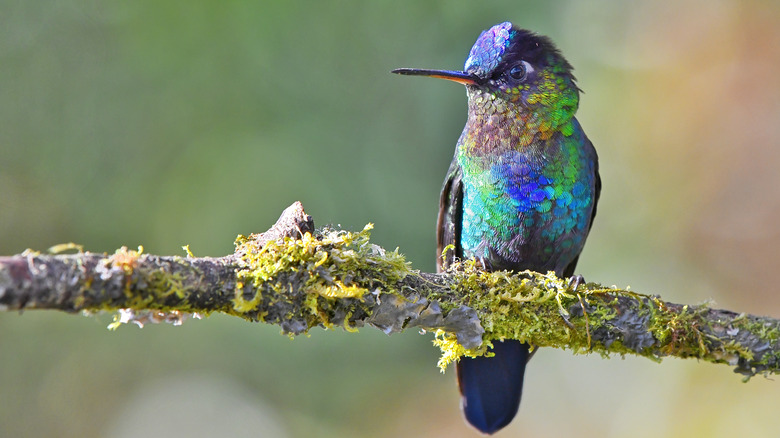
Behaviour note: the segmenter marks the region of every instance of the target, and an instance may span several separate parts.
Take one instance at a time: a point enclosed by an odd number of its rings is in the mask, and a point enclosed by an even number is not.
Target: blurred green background
[[[196,255],[227,255],[237,234],[264,231],[291,202],[301,200],[316,222],[358,229],[373,221],[375,242],[390,249],[398,246],[418,270],[434,270],[434,225],[440,185],[465,118],[465,92],[456,84],[390,75],[395,67],[460,68],[478,32],[506,19],[552,37],[575,67],[583,94],[578,117],[599,152],[604,186],[598,216],[578,269],[588,280],[620,285],[688,304],[713,299],[719,307],[780,317],[780,296],[776,279],[780,241],[780,9],[778,2],[732,0],[639,1],[363,2],[8,1],[0,1],[0,254],[74,241],[95,252],[142,244],[150,254],[180,254],[187,243]],[[105,330],[111,316],[87,318],[50,312],[0,313],[0,436],[119,437],[144,436],[241,436],[323,437],[474,436],[460,417],[453,369],[441,376],[429,337],[411,333],[390,337],[368,327],[357,334],[319,330],[290,341],[274,327],[217,316],[176,327],[165,325]],[[673,359],[659,365],[645,359],[606,360],[548,349],[538,353],[528,368],[523,405],[517,419],[498,436],[553,437],[690,437],[773,436],[780,427],[778,382],[758,377],[745,384],[727,367]]]

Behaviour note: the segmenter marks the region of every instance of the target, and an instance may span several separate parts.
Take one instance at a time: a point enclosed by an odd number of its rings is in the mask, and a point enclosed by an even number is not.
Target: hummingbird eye
[[[521,61],[510,68],[508,72],[509,76],[514,79],[518,81],[524,80],[527,76],[529,69],[530,65],[525,61]]]

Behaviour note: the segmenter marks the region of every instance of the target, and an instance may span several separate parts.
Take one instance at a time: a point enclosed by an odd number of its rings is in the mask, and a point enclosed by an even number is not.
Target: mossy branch
[[[349,330],[368,325],[392,333],[412,328],[436,331],[435,343],[443,349],[442,366],[462,355],[483,355],[491,339],[514,338],[542,347],[569,348],[576,353],[633,354],[656,360],[666,356],[693,357],[709,362],[728,364],[746,376],[780,372],[780,321],[697,305],[683,305],[664,302],[658,297],[591,283],[572,289],[567,281],[548,273],[485,273],[470,262],[461,262],[442,275],[413,271],[402,255],[381,248],[369,242],[370,225],[358,233],[327,229],[315,230],[311,219],[297,202],[283,212],[278,222],[264,234],[238,237],[235,253],[221,258],[169,257],[149,255],[123,248],[112,255],[79,252],[67,255],[46,255],[28,251],[19,255],[0,258],[0,310],[53,309],[71,312],[121,311],[115,322],[180,321],[187,315],[220,312],[250,320],[280,325],[285,333],[300,334],[315,326],[342,327]]]

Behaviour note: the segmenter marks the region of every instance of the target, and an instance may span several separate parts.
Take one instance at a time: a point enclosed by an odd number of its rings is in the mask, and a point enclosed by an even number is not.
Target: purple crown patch
[[[468,57],[465,63],[465,71],[483,76],[497,66],[503,54],[508,47],[510,43],[511,38],[515,33],[510,22],[506,22],[496,25],[487,30],[482,32],[472,48]]]

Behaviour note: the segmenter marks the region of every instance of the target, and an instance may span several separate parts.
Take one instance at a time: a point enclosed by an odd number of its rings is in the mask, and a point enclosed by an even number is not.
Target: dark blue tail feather
[[[458,381],[462,398],[462,406],[466,419],[476,428],[485,434],[492,434],[507,425],[517,413],[521,397],[525,367],[530,355],[529,345],[515,340],[493,341],[494,357],[462,358],[457,365]]]

